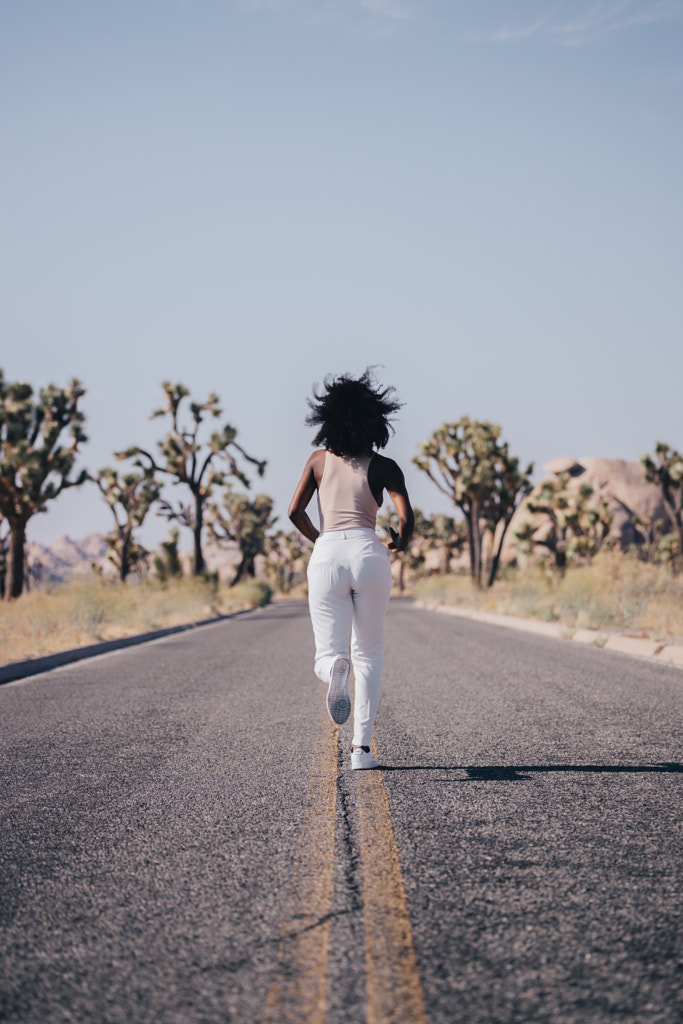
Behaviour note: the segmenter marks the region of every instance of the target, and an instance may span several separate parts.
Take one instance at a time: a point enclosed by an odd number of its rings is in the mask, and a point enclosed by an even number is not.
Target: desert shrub
[[[160,581],[151,579],[138,586],[121,583],[110,578],[92,577],[63,585],[49,592],[29,592],[12,602],[0,602],[0,647],[3,663],[38,656],[70,648],[204,619],[242,609],[263,606],[271,600],[271,588],[262,580],[250,580],[232,587],[217,583],[216,578],[186,577]]]
[[[260,579],[249,579],[236,585],[232,589],[233,594],[237,590],[239,595],[243,595],[245,600],[250,607],[262,607],[270,603],[273,595],[273,591],[269,584]]]
[[[613,630],[662,639],[683,639],[683,580],[674,577],[666,567],[646,563],[617,551],[606,551],[598,554],[590,565],[570,567],[563,577],[537,566],[526,570],[510,569],[493,589],[483,594],[464,577],[434,576],[418,581],[414,588],[415,597],[427,603],[454,604],[507,614],[561,622],[570,627]]]

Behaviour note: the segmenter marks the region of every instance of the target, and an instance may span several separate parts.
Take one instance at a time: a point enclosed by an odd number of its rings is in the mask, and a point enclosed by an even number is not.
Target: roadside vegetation
[[[86,388],[75,378],[64,389],[50,383],[36,394],[31,383],[7,381],[0,369],[0,660],[5,662],[260,605],[277,596],[302,597],[306,595],[306,569],[312,546],[294,531],[277,530],[272,497],[251,492],[251,476],[263,477],[267,463],[238,444],[236,427],[225,421],[217,394],[195,401],[182,383],[162,382],[164,404],[149,417],[164,421],[162,435],[150,451],[125,439],[113,458],[120,466],[90,471],[75,465],[87,440],[82,403]],[[635,512],[571,459],[559,458],[545,479],[533,483],[533,464],[523,465],[502,436],[501,426],[464,417],[443,425],[418,446],[413,462],[450,501],[452,515],[416,513],[416,533],[408,550],[394,561],[395,589],[432,603],[457,604],[584,627],[613,630],[665,639],[683,639],[683,455],[663,441],[630,468],[632,489],[649,488],[647,501]],[[27,525],[70,487],[97,486],[112,515],[106,564],[93,565],[93,577],[58,586],[25,557]],[[139,533],[150,513],[166,519],[172,530],[156,552],[145,549]],[[225,550],[223,578],[207,570],[206,546]],[[190,562],[180,554],[182,532],[193,546]],[[397,527],[391,510],[378,518],[379,528]]]
[[[500,428],[464,418],[457,423],[445,424],[423,444],[414,462],[461,511],[462,543],[469,548],[469,574],[457,560],[447,558],[438,572],[429,561],[430,530],[413,546],[408,586],[415,597],[426,603],[457,605],[504,614],[560,622],[568,627],[600,629],[671,641],[683,641],[683,455],[660,441],[653,455],[640,456],[641,483],[650,487],[649,504],[658,514],[632,514],[625,521],[623,503],[595,493],[592,483],[583,482],[583,467],[578,464],[556,467],[553,473],[532,487],[530,466],[522,473],[518,461],[499,440]],[[517,511],[517,526],[508,533]],[[507,560],[501,558],[507,540]]]
[[[263,580],[249,580],[233,587],[219,584],[214,579],[178,578],[164,583],[151,579],[140,585],[123,586],[116,580],[93,577],[66,584],[48,592],[35,591],[24,594],[18,601],[0,603],[0,647],[2,663],[36,657],[72,648],[201,620],[243,609],[261,606],[268,603],[273,592]]]
[[[417,579],[411,589],[415,598],[427,604],[459,605],[468,608],[547,621],[556,621],[569,627],[611,631],[670,642],[683,642],[683,578],[672,574],[668,567],[644,563],[635,557],[615,551],[605,551],[587,565],[569,567],[562,576],[546,566],[504,569],[495,588],[483,590],[473,585],[467,574],[438,574]]]

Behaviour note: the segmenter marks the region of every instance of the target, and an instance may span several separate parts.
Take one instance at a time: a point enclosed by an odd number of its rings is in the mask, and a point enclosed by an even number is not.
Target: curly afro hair
[[[323,446],[338,456],[354,457],[371,453],[386,446],[393,429],[390,419],[404,404],[397,400],[395,388],[381,388],[375,381],[372,367],[368,367],[358,379],[348,374],[325,377],[322,389],[315,385],[313,389],[313,397],[307,401],[311,410],[305,421],[308,426],[320,427],[312,443],[317,446]]]

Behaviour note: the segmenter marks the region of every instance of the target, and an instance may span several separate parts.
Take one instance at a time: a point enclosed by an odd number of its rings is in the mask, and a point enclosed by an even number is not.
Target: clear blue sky
[[[438,491],[408,463],[418,444],[443,422],[466,414],[500,423],[514,453],[538,465],[558,454],[635,458],[661,438],[682,450],[681,386],[683,379],[683,2],[676,0],[576,0],[572,2],[424,0],[1,0],[0,16],[1,169],[1,365],[10,379],[63,383],[77,375],[88,388],[86,465],[93,470],[111,462],[114,449],[159,438],[163,424],[147,419],[161,400],[161,379],[182,380],[198,398],[215,389],[245,448],[270,462],[259,489],[273,494],[282,515],[311,445],[303,420],[310,386],[326,374],[383,363],[382,379],[398,388],[406,403],[388,452],[404,465],[415,502],[427,512],[446,509]],[[109,513],[94,489],[66,495],[30,524],[29,538],[43,541],[110,529]],[[167,534],[160,520],[146,532],[149,541]]]

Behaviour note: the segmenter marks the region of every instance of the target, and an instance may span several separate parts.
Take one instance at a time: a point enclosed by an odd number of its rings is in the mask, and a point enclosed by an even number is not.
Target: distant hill
[[[29,542],[26,546],[28,565],[34,576],[42,583],[55,583],[90,575],[93,570],[93,564],[106,575],[114,575],[115,571],[107,556],[107,544],[102,534],[92,533],[79,540],[73,540],[64,534],[48,547],[36,542]],[[237,544],[218,549],[207,545],[204,552],[208,567],[211,571],[218,570],[221,580],[230,580],[238,561]],[[189,552],[181,552],[181,557],[186,573],[191,571],[191,556]]]
[[[55,582],[78,576],[90,575],[92,562],[103,568],[111,565],[106,561],[107,545],[102,534],[92,533],[78,541],[74,541],[65,535],[59,538],[49,547],[36,542],[29,542],[26,546],[26,552],[30,569],[43,582]]]
[[[543,468],[549,476],[567,472],[570,479],[569,486],[578,488],[583,483],[590,483],[594,491],[594,501],[606,500],[614,514],[610,533],[617,537],[622,548],[640,540],[632,522],[633,514],[660,519],[668,529],[668,519],[658,486],[645,482],[640,464],[617,459],[586,457],[577,460],[567,455],[546,462]],[[113,575],[114,569],[107,557],[107,545],[102,534],[92,533],[77,541],[63,535],[49,547],[33,542],[27,544],[28,565],[35,571],[40,567],[40,582],[56,582],[91,574],[93,562],[105,575]],[[233,544],[220,549],[207,544],[203,551],[210,571],[218,570],[221,580],[228,581],[232,578],[238,559],[237,545]],[[503,550],[503,560],[510,561],[515,559],[514,534],[526,520],[541,524],[544,517],[533,517],[521,507],[513,517]],[[428,565],[436,569],[442,560],[439,552],[428,552]],[[180,555],[186,572],[191,572],[191,553],[186,551]],[[452,566],[467,564],[467,555],[464,551],[460,558],[453,561]],[[185,539],[189,543],[190,533],[186,531]]]

